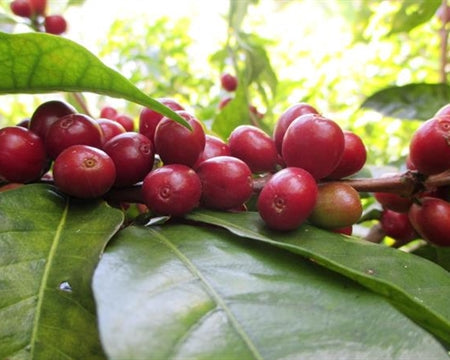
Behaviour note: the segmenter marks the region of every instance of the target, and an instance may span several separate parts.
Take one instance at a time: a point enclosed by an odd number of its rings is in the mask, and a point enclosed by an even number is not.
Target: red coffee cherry
[[[126,132],[125,128],[119,123],[113,120],[105,118],[101,118],[96,120],[97,122],[100,126],[102,131],[103,137],[103,142],[105,143],[112,138],[120,134],[122,134]]]
[[[251,125],[240,125],[231,132],[228,142],[232,156],[239,158],[248,164],[253,173],[274,172],[278,163],[278,153],[274,142],[270,136],[261,129]]]
[[[67,23],[65,19],[62,15],[49,15],[44,17],[44,24],[45,32],[56,35],[60,35],[66,31],[67,29]]]
[[[228,210],[238,208],[248,200],[252,194],[253,188],[252,174],[250,169],[246,163],[237,158],[229,156],[219,156],[208,159],[202,162],[196,170],[202,184],[202,194],[201,203],[204,207],[220,210]]]
[[[15,0],[10,3],[10,8],[13,14],[14,14],[21,17],[27,18],[31,18],[33,12],[31,6],[30,2],[27,0]]]
[[[47,2],[47,0],[28,0],[31,6],[33,14],[38,15],[44,16],[46,12]]]
[[[350,131],[343,131],[344,135],[344,149],[342,157],[336,168],[332,173],[327,176],[327,178],[332,179],[339,179],[347,177],[356,173],[363,168],[367,158],[367,153],[366,148],[361,138],[356,134]]]
[[[411,161],[419,172],[426,175],[436,174],[444,171],[450,168],[450,116],[439,116],[428,120],[419,127],[413,135],[410,144],[410,151],[409,155]]]
[[[346,183],[338,182],[328,182],[319,185],[317,200],[313,210],[309,216],[309,220],[312,224],[322,228],[329,229],[341,228],[353,225],[360,219],[363,210],[359,194],[355,189]]]
[[[14,126],[0,129],[0,178],[9,182],[24,183],[38,180],[44,172],[47,166],[47,157],[42,139],[37,135],[31,131],[22,127]]]
[[[116,179],[114,185],[118,187],[130,186],[142,180],[153,168],[154,156],[153,144],[148,138],[141,134],[134,132],[128,132],[118,135],[106,142],[103,149],[113,160],[116,168]]]
[[[127,132],[133,132],[134,130],[134,121],[130,116],[123,114],[118,114],[113,120],[117,122],[123,126]]]
[[[282,149],[282,143],[284,135],[287,129],[292,122],[297,118],[302,115],[309,114],[318,114],[318,111],[309,104],[302,102],[292,105],[286,110],[280,116],[276,123],[273,134],[273,138],[278,151],[281,155]]]
[[[139,118],[139,133],[140,133],[147,137],[154,143],[154,136],[157,125],[164,116],[161,114],[151,109],[147,108],[143,108],[140,113]],[[183,106],[182,106],[175,100],[171,98],[159,98],[158,101],[169,108],[174,111],[184,110]]]
[[[200,163],[210,158],[221,156],[231,156],[231,152],[228,144],[218,137],[207,134],[205,136],[205,145],[204,149],[201,153],[193,167],[196,170]]]
[[[117,111],[114,107],[105,105],[107,106],[102,106],[99,117],[108,119],[113,120],[119,115]]]
[[[181,216],[189,212],[199,205],[201,194],[201,183],[199,177],[193,169],[187,166],[179,164],[169,164],[151,171],[144,179],[142,189],[142,193],[145,203],[150,210],[160,215],[164,215]]]
[[[308,217],[311,213],[316,203],[318,192],[316,181],[306,170],[300,168],[288,167],[277,172],[265,184],[258,197],[257,204],[257,208],[260,215],[269,228],[284,231],[293,230],[300,226]]]
[[[232,92],[236,90],[238,84],[238,80],[237,77],[228,73],[223,73],[225,74],[222,74],[220,79],[221,81],[222,88],[229,92]]]
[[[191,114],[185,111],[175,111],[187,121],[192,128],[191,130],[180,124],[166,117],[160,120],[155,132],[154,141],[155,148],[164,164],[171,164],[175,163],[182,164],[192,167],[205,147],[205,134],[201,123]]]
[[[99,124],[94,120],[88,116],[83,114],[70,114],[59,119],[50,126],[45,141],[45,147],[50,158],[54,159],[65,149],[72,145],[89,145],[97,148],[101,148],[103,144],[103,135]]]
[[[96,198],[105,194],[114,184],[116,172],[115,166],[113,161],[104,151],[90,146],[82,145],[73,145],[61,152],[54,162],[53,173],[55,184],[60,190],[69,195],[80,198]]]
[[[414,203],[409,210],[408,215],[412,225],[422,238],[435,245],[445,247],[450,245],[450,203],[447,202],[441,199],[430,197],[425,197],[420,199],[420,203]]]
[[[322,179],[331,174],[338,165],[342,157],[345,145],[344,134],[338,124],[332,120],[316,114],[307,114],[299,117],[290,124],[284,136],[282,146],[282,157],[287,167],[299,167],[304,169],[313,175],[316,180]]]
[[[417,238],[418,237],[417,233],[412,225],[410,221],[407,213],[401,213],[397,212],[387,209],[382,211],[380,219],[380,224],[383,230],[386,235],[392,238],[396,241],[396,245],[402,245],[407,243]]]
[[[406,213],[409,209],[413,202],[411,198],[401,196],[397,194],[393,193],[380,192],[376,192],[374,195],[375,199],[381,204],[384,209],[388,209],[400,213]]]
[[[63,101],[57,100],[50,100],[39,105],[34,111],[30,119],[29,129],[41,137],[45,141],[48,130],[52,124],[60,118],[66,115],[75,114],[76,110],[73,106]]]

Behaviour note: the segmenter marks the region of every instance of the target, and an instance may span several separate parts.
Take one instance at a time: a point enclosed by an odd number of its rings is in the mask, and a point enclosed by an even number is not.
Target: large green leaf
[[[104,358],[97,330],[95,304],[92,297],[91,282],[92,274],[106,243],[117,230],[123,219],[121,212],[98,202],[79,202],[65,198],[51,187],[40,184],[36,184],[0,193],[0,359],[100,359]]]
[[[268,230],[257,213],[251,212],[235,214],[230,213],[209,211],[204,210],[195,212],[189,215],[189,219],[223,227],[243,237],[268,243],[301,255],[354,280],[366,287],[386,297],[409,316],[445,341],[450,343],[450,274],[446,270],[434,263],[417,256],[384,246],[353,238],[342,236],[307,225],[303,226],[296,231],[283,233]]]
[[[347,279],[280,249],[244,239],[225,230],[209,226],[167,224],[160,227],[130,227],[121,232],[110,242],[94,275],[93,287],[98,309],[99,327],[105,351],[110,359],[247,359],[403,359],[419,358],[428,359],[448,359],[446,351],[434,338],[399,312],[381,297]]]
[[[389,34],[395,34],[401,32],[409,32],[416,27],[430,20],[435,14],[442,2],[441,0],[415,0],[413,1],[401,1],[400,9],[396,12],[391,22],[392,25]]]
[[[23,93],[42,93],[58,91],[75,92],[92,92],[125,99],[143,105],[171,118],[188,127],[186,120],[162,104],[142,92],[118,72],[108,67],[89,51],[80,45],[68,39],[55,35],[39,33],[8,34],[0,32],[0,94]]]
[[[434,84],[419,83],[415,84],[409,84],[402,86],[395,86],[384,89],[377,92],[368,97],[363,103],[361,107],[375,110],[387,116],[402,119],[407,119],[426,120],[432,117],[438,109],[450,102],[450,86],[446,84]]]

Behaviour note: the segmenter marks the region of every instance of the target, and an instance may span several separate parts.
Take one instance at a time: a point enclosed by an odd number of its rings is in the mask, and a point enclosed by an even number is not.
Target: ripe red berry
[[[202,184],[202,194],[201,203],[204,207],[220,210],[228,210],[238,208],[248,200],[252,194],[253,188],[252,174],[250,169],[246,163],[237,158],[229,156],[219,156],[208,159],[202,162],[196,170]]]
[[[164,164],[171,164],[175,163],[187,165],[192,167],[205,147],[205,134],[202,126],[199,120],[189,113],[182,110],[183,111],[175,111],[186,120],[192,128],[191,130],[167,117],[161,119],[156,129],[154,139],[154,143],[156,151],[159,155]]]
[[[201,183],[199,177],[193,169],[187,166],[179,164],[169,164],[151,171],[144,179],[142,189],[142,193],[145,203],[149,209],[157,214],[162,215],[182,216],[198,206],[201,195]]]
[[[278,151],[281,155],[282,149],[282,141],[285,133],[290,124],[298,117],[302,115],[309,114],[318,114],[318,112],[315,108],[310,105],[306,103],[301,102],[291,106],[281,114],[276,123],[273,134],[273,138]]]
[[[164,116],[161,114],[149,108],[143,108],[140,113],[139,118],[139,133],[143,134],[143,135],[148,137],[154,143],[154,134],[157,126],[160,121]],[[169,108],[174,111],[184,110],[183,106],[180,105],[176,100],[169,98],[159,98],[158,101]]]
[[[141,134],[134,132],[128,132],[118,135],[106,142],[102,149],[112,158],[116,167],[116,180],[114,185],[118,187],[130,186],[144,179],[153,167],[154,153],[152,142],[148,138]]]
[[[45,141],[48,130],[53,123],[63,116],[76,113],[75,108],[71,105],[63,101],[57,100],[50,100],[39,105],[34,111],[30,119],[29,129],[41,137]]]
[[[258,197],[257,204],[257,208],[260,215],[269,228],[284,231],[293,230],[300,226],[308,217],[311,213],[316,203],[318,192],[316,181],[306,170],[300,168],[288,167],[277,172],[265,184]]]
[[[367,158],[367,153],[366,148],[361,138],[356,134],[350,131],[343,131],[344,135],[344,149],[342,157],[337,167],[333,171],[327,178],[334,179],[338,179],[350,176],[361,170],[365,163]]]
[[[309,221],[316,226],[327,229],[341,228],[354,225],[360,218],[363,210],[359,194],[352,186],[342,182],[327,182],[319,185],[318,192],[317,201],[309,217]]]
[[[278,161],[278,153],[273,139],[261,129],[251,125],[240,125],[231,132],[228,142],[232,156],[239,158],[248,164],[253,173],[271,172],[275,171]]]
[[[393,193],[379,192],[375,192],[374,195],[375,199],[381,204],[384,209],[388,209],[396,212],[403,213],[407,212],[414,201],[410,198],[401,196],[397,194]]]
[[[101,109],[100,114],[100,118],[104,118],[112,120],[114,120],[118,114],[117,110],[114,107],[105,105]]]
[[[0,129],[0,178],[9,182],[13,182],[24,183],[34,181],[39,179],[45,170],[47,165],[47,157],[42,139],[37,135],[25,128],[13,126]]]
[[[444,171],[450,168],[450,116],[439,116],[428,120],[421,125],[415,132],[412,137],[410,144],[410,151],[409,155],[411,161],[419,172],[426,175],[436,174]]]
[[[450,246],[450,203],[447,202],[441,199],[430,197],[425,197],[420,199],[420,203],[414,203],[409,210],[408,215],[412,225],[422,238],[435,245],[440,246]]]
[[[54,122],[49,129],[45,141],[45,147],[50,158],[54,159],[65,149],[72,145],[77,145],[81,144],[101,148],[103,144],[103,135],[99,124],[94,120],[88,116],[83,114],[71,114],[63,117]]]
[[[115,166],[113,161],[104,151],[90,146],[82,145],[73,145],[61,152],[54,162],[53,173],[55,184],[60,190],[69,195],[81,198],[95,198],[104,195],[114,184],[116,172]]]
[[[103,142],[105,143],[109,140],[115,136],[126,132],[125,128],[119,123],[113,120],[112,120],[105,118],[101,118],[96,120],[97,122],[100,126],[102,131],[103,137]]]
[[[67,23],[65,19],[62,15],[49,15],[44,17],[44,24],[45,32],[50,33],[55,35],[59,35],[63,33],[67,30]]]
[[[127,132],[133,132],[134,130],[134,121],[130,116],[123,114],[118,114],[113,120],[117,122],[123,126]]]
[[[380,219],[380,224],[385,234],[395,240],[397,245],[402,245],[407,243],[417,238],[418,237],[417,233],[412,225],[410,221],[407,213],[400,213],[390,210],[386,209],[382,211]]]
[[[13,13],[14,14],[18,16],[27,18],[31,18],[33,11],[30,3],[29,0],[15,0],[10,3],[10,8]]]
[[[299,117],[290,124],[284,136],[282,146],[282,156],[284,161],[288,167],[299,167],[304,169],[313,175],[316,180],[324,178],[333,172],[339,163],[343,154],[345,143],[343,132],[337,123],[320,115],[314,114],[307,114]]]
[[[44,16],[46,12],[47,2],[47,0],[28,0],[31,6],[33,14],[38,15]]]
[[[212,135],[206,134],[205,137],[205,145],[204,149],[201,153],[193,167],[195,170],[199,165],[200,163],[210,158],[221,156],[231,156],[231,153],[229,145],[221,139]]]
[[[221,84],[223,88],[224,89],[229,92],[235,91],[237,87],[238,83],[238,81],[237,77],[228,73],[225,73],[221,75]]]

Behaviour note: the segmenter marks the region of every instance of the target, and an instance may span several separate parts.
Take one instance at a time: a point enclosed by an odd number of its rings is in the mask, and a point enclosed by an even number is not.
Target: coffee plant
[[[10,35],[0,31],[0,95],[60,92],[78,96],[78,110],[68,102],[56,99],[40,103],[24,122],[0,128],[0,359],[278,359],[285,358],[448,359],[450,347],[450,201],[450,118],[445,107],[439,107],[411,136],[409,155],[403,171],[372,177],[366,175],[366,140],[307,102],[297,102],[283,109],[271,130],[249,100],[251,82],[270,84],[273,79],[254,73],[250,79],[236,62],[236,74],[223,73],[216,80],[233,97],[213,122],[204,121],[190,106],[168,97],[152,98],[81,45],[48,31]],[[119,98],[139,106],[138,121],[110,106],[89,111],[81,96],[84,91]],[[11,10],[32,20],[46,13],[35,10],[38,1],[13,0]],[[239,25],[248,2],[232,2],[230,24]],[[223,123],[235,109],[248,120],[245,124]],[[369,235],[361,236],[357,230],[370,224]]]

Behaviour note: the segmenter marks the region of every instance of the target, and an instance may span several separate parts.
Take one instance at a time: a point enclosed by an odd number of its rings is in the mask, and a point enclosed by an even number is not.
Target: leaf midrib
[[[221,307],[227,316],[235,330],[245,343],[256,360],[263,360],[263,357],[240,324],[238,320],[234,315],[231,310],[221,297],[194,264],[190,261],[188,257],[181,252],[171,241],[153,229],[150,229],[158,239],[160,239],[168,248],[174,252],[177,257],[181,260],[193,275],[198,277],[208,293],[214,300],[219,307]]]
[[[59,223],[49,252],[47,258],[47,260],[38,293],[35,315],[33,321],[33,329],[31,334],[30,343],[31,349],[30,354],[30,358],[34,358],[35,344],[37,340],[37,334],[39,330],[39,326],[42,306],[44,301],[44,296],[53,262],[58,246],[60,242],[61,236],[62,231],[67,219],[68,209],[68,202],[67,200]]]

